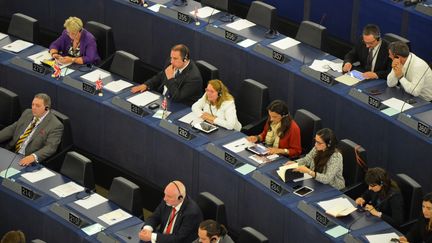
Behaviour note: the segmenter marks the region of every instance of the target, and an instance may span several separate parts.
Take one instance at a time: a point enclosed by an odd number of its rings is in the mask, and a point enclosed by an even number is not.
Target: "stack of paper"
[[[42,169],[35,171],[22,174],[21,176],[29,181],[33,183],[50,177],[55,176],[55,174],[46,168],[42,168]]]
[[[57,195],[57,196],[62,197],[66,197],[75,193],[79,192],[84,191],[84,188],[72,181],[70,182],[53,188],[49,190]]]
[[[367,235],[365,236],[370,243],[376,243],[391,242],[391,239],[399,239],[399,237],[396,233],[392,232],[394,233],[377,234],[373,235]]]
[[[338,72],[342,72],[342,63],[338,63],[327,60],[321,60],[315,59],[311,65],[309,67],[314,70],[320,72],[326,72],[330,70],[332,70]]]
[[[249,158],[261,165],[262,164],[270,162],[275,160],[280,157],[279,156],[278,154],[264,155],[259,155],[256,154],[249,156]]]
[[[318,205],[324,209],[326,213],[334,217],[346,216],[353,212],[357,209],[347,198],[340,197],[338,198],[319,202]]]
[[[195,10],[190,12],[190,15],[195,16],[195,13],[198,18],[206,18],[216,14],[220,12],[219,10],[212,8],[208,6],[205,6],[205,7],[197,9],[195,12]]]
[[[254,143],[248,141],[246,137],[242,137],[244,138],[239,139],[224,145],[222,146],[229,150],[235,153],[238,153],[246,149],[246,148],[254,145]]]
[[[126,212],[121,209],[118,209],[113,211],[102,215],[98,217],[98,218],[104,222],[109,225],[112,225],[122,221],[133,216]]]
[[[82,199],[75,201],[76,204],[86,209],[89,209],[96,206],[100,204],[108,201],[109,200],[103,197],[98,194],[94,193],[95,194],[90,195],[90,197],[83,199]]]
[[[413,107],[413,106],[404,101],[401,100],[396,98],[391,98],[382,102],[383,104],[400,112],[403,111],[407,110]]]
[[[116,93],[122,90],[132,86],[132,84],[126,81],[122,80],[116,80],[118,81],[113,81],[104,86],[104,89],[106,89],[115,93]]]
[[[32,60],[34,63],[41,64],[41,61],[46,60],[48,60],[53,59],[48,51],[49,50],[44,50],[40,52],[30,56],[27,57]]]
[[[230,24],[226,25],[228,27],[238,31],[251,27],[255,26],[256,24],[245,19],[240,19]]]
[[[109,73],[105,71],[99,70],[101,69],[97,69],[91,72],[81,76],[81,78],[82,78],[91,82],[95,82],[100,79],[102,79],[101,80],[111,75]]]
[[[195,124],[203,122],[204,120],[198,116],[193,112],[191,112],[178,119],[182,122],[188,124],[192,126]]]
[[[287,170],[289,170],[294,169],[298,167],[298,163],[294,163],[296,162],[289,164],[281,166],[279,168],[277,171],[277,173],[281,179],[285,182],[286,182],[285,175]]]
[[[285,50],[289,48],[299,44],[300,42],[292,38],[288,37],[287,37],[280,40],[274,42],[269,45],[271,45],[278,48],[282,50]]]
[[[148,91],[141,93],[132,97],[126,100],[133,104],[139,106],[145,106],[152,102],[153,102],[159,99],[159,95]]]
[[[3,47],[3,49],[13,52],[18,53],[23,50],[29,47],[33,46],[33,43],[32,43],[25,41],[21,40],[17,40]]]

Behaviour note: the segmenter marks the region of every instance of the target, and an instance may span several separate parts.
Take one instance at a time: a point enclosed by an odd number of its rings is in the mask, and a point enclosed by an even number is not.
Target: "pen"
[[[246,143],[241,143],[243,144],[238,144],[233,147],[238,147],[246,145]]]

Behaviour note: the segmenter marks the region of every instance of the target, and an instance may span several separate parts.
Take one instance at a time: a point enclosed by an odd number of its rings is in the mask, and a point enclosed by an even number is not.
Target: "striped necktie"
[[[19,138],[15,146],[15,152],[19,152],[23,143],[28,137],[31,133],[36,125],[36,124],[39,120],[40,119],[36,117],[30,125],[25,131]]]

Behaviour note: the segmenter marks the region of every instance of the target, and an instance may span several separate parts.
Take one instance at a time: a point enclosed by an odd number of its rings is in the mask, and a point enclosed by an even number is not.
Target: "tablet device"
[[[361,81],[365,79],[363,76],[363,73],[356,70],[353,70],[349,72],[348,75],[357,79]]]
[[[301,197],[302,197],[311,193],[312,191],[313,193],[313,189],[309,187],[305,186],[302,186],[302,187],[294,191],[293,193]]]
[[[194,126],[198,129],[206,133],[210,133],[217,130],[218,128],[218,127],[209,123],[205,122],[202,122]]]
[[[258,155],[263,156],[261,155],[266,155],[268,153],[267,149],[268,148],[261,144],[256,144],[254,145],[246,148],[246,149],[251,152]]]

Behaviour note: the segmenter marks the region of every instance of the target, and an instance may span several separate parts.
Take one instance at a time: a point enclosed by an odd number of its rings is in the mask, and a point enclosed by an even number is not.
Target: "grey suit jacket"
[[[63,132],[63,125],[51,111],[36,128],[25,150],[25,154],[26,156],[34,153],[38,158],[39,162],[42,162],[55,153],[59,144],[60,144]],[[21,136],[34,117],[30,108],[24,111],[19,120],[0,131],[0,143],[9,141],[6,146],[7,149],[13,149],[20,136]]]

